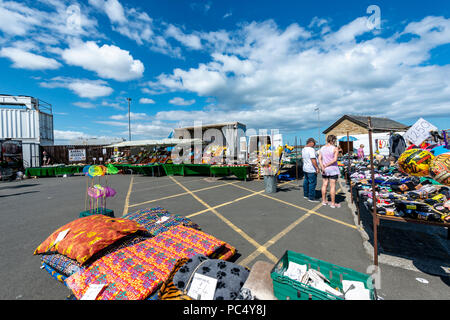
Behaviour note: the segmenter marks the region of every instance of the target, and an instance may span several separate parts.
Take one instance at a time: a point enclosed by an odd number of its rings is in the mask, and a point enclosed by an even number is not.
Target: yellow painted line
[[[316,210],[322,205],[320,204],[310,210],[304,215],[291,224],[276,235],[268,241],[262,246],[263,248],[267,249],[274,244],[292,230],[298,225],[308,218]],[[256,250],[239,263],[240,265],[245,266],[246,266],[257,257],[261,254],[261,249],[259,248]]]
[[[169,183],[171,184],[167,184],[153,187],[145,188],[133,191],[136,193],[137,192],[148,191],[162,188],[177,185],[174,183]],[[185,182],[185,184],[188,183],[201,181],[204,179],[199,179],[197,180],[192,180]],[[134,183],[135,186],[138,183]]]
[[[153,180],[154,181],[150,180],[146,180],[148,181],[144,181],[134,182],[134,185],[146,183],[152,183],[155,181]],[[204,178],[200,179],[192,180],[188,180],[187,182],[191,182],[200,181],[204,180]],[[157,178],[159,182],[162,178],[166,178],[165,180],[169,180],[168,178],[164,177],[154,177]],[[152,178],[153,178],[153,177],[149,177]],[[169,184],[172,185],[174,184]]]
[[[289,202],[270,196],[266,194],[262,194],[260,195],[270,199],[271,199],[290,206],[294,207],[303,211],[309,212],[311,210]],[[313,214],[324,218],[335,222],[346,226],[354,229],[358,228],[355,226],[342,221],[325,215],[317,212],[316,209],[311,212]],[[235,185],[233,186],[249,191],[251,190],[249,189],[241,186]],[[342,190],[340,189],[335,193],[338,193]],[[318,207],[316,208],[321,208],[321,203]]]
[[[129,207],[134,207],[159,201],[173,198],[189,194],[188,192],[185,192],[181,193],[164,197],[157,199],[146,201],[140,203],[129,205]],[[221,187],[229,185],[232,185],[238,182],[232,182],[230,183],[226,183],[219,185],[194,190],[191,192],[198,192]],[[170,178],[172,178],[171,175]]]
[[[181,187],[192,196],[199,202],[210,210],[231,228],[258,249],[260,248],[261,252],[267,256],[271,261],[276,262],[278,261],[278,258],[276,257],[264,248],[252,238],[248,235],[241,229],[233,224],[233,223],[218,212],[212,207],[192,192],[177,181],[172,177],[170,178],[177,183]]]
[[[258,195],[266,191],[264,190],[258,191],[254,191],[249,189],[245,189],[252,192],[251,194],[238,198],[234,200],[229,201],[216,206],[212,207],[212,209],[216,209],[224,206],[229,205],[248,198],[251,197]],[[200,211],[199,211],[186,216],[188,218],[190,218],[201,214],[212,210],[210,209],[205,209]]]
[[[122,216],[126,215],[128,213],[129,205],[129,200],[132,190],[134,177],[135,176],[131,175],[130,183],[129,186],[125,201],[124,208]]]

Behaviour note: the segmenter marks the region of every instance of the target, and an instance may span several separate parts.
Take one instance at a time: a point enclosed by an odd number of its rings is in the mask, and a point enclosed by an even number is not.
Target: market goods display
[[[99,251],[114,243],[116,241],[130,234],[140,231],[146,231],[145,227],[139,226],[136,222],[126,219],[112,218],[101,215],[95,215],[77,219],[57,229],[42,243],[38,246],[34,252],[35,255],[40,254],[60,253],[82,264]]]
[[[439,183],[427,177],[419,177],[399,171],[396,167],[384,166],[375,163],[375,193],[377,201],[375,205],[377,214],[423,220],[437,222],[450,222],[450,211],[446,206],[450,199],[450,188]],[[351,171],[350,178],[353,186],[367,209],[371,211],[374,205],[371,180],[371,175],[369,162],[367,161],[353,161],[351,164]]]
[[[192,292],[193,288],[193,283],[197,274],[217,279],[216,289],[212,296],[212,300],[234,300],[238,297],[239,293],[249,274],[249,270],[241,266],[223,260],[209,259],[205,256],[200,254],[189,259],[178,271],[173,278],[173,282],[178,289],[185,294]],[[194,297],[200,301],[201,297]]]
[[[430,176],[435,180],[442,184],[450,186],[450,152],[448,153],[443,153],[435,157],[432,162],[430,168]]]
[[[200,231],[182,226],[177,226],[152,238],[129,247],[124,248],[102,258],[93,263],[89,268],[74,274],[65,281],[68,286],[79,300],[88,289],[91,284],[107,283],[109,285],[96,297],[101,300],[119,299],[134,300],[145,299],[167,278],[179,258],[190,258],[198,254],[204,254],[208,255],[224,245],[224,242],[217,239]]]
[[[199,230],[201,228],[189,219],[178,215],[172,215],[166,210],[160,207],[155,207],[157,208],[143,209],[133,213],[129,213],[122,217],[125,219],[128,219],[136,222],[140,225],[147,229],[150,234],[154,236],[162,232],[166,231],[170,228],[181,224],[182,225]]]

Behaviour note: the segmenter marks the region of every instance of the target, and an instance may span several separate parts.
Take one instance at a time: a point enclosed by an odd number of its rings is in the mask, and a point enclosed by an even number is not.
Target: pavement
[[[348,192],[341,188],[337,198],[342,208],[333,208],[310,202],[303,198],[302,181],[279,182],[277,193],[266,194],[262,180],[242,181],[231,178],[215,178],[196,176],[151,177],[139,175],[108,175],[108,185],[116,189],[117,195],[108,201],[108,208],[114,210],[116,217],[141,209],[160,206],[172,213],[188,217],[201,226],[203,231],[231,244],[239,250],[233,262],[249,267],[259,260],[275,263],[282,257],[287,249],[374,276],[379,297],[386,300],[446,300],[450,298],[450,277],[444,274],[438,275],[419,269],[406,268],[400,264],[383,263],[381,258],[379,269],[375,269],[360,227],[355,221],[355,214],[347,204]],[[87,178],[82,176],[31,179],[14,182],[0,183],[0,213],[2,221],[0,228],[0,239],[2,246],[0,253],[1,282],[0,299],[5,300],[23,299],[28,300],[63,300],[72,293],[64,285],[51,278],[41,266],[39,257],[33,255],[34,249],[57,228],[77,218],[85,208],[85,194]],[[402,251],[403,242],[391,241],[391,250]]]

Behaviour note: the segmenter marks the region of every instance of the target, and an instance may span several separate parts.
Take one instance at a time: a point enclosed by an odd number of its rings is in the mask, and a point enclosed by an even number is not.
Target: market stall
[[[358,205],[362,202],[371,213],[373,218],[374,250],[374,264],[378,266],[378,235],[380,224],[382,220],[438,226],[450,229],[450,223],[450,149],[447,142],[434,147],[439,148],[444,147],[444,151],[435,157],[431,149],[413,148],[402,153],[395,165],[381,157],[375,158],[371,142],[372,126],[369,117],[369,140],[370,154],[368,160],[348,162],[346,169],[346,174],[350,181],[351,192],[355,191],[355,201],[357,205],[358,223],[360,222],[360,209]],[[450,230],[447,236],[450,240]]]

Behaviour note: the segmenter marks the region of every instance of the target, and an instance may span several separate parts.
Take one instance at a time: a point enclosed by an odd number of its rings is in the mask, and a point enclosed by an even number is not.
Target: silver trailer
[[[22,142],[23,158],[23,164],[25,168],[30,167],[37,167],[41,165],[40,160],[40,146],[46,146],[54,144],[52,105],[36,98],[27,96],[0,95],[0,140],[14,140]]]

